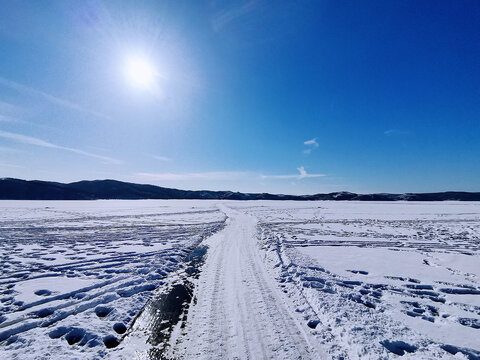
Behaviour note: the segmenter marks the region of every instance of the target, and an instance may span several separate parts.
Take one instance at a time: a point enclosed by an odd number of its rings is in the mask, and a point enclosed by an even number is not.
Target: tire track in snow
[[[221,208],[229,217],[226,228],[205,241],[209,247],[206,261],[196,287],[195,294],[197,301],[190,309],[185,331],[173,346],[173,352],[177,357],[179,353],[186,359],[319,359],[325,357],[310,343],[308,331],[295,320],[284,303],[280,292],[267,272],[260,256],[256,240],[256,220],[252,217],[222,206]]]

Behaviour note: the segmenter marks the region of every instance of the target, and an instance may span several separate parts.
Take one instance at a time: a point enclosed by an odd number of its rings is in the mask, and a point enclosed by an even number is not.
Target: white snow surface
[[[480,359],[480,202],[390,202],[192,201],[111,201],[0,201],[0,239],[2,266],[0,276],[0,359],[392,359],[401,358],[430,359]],[[182,303],[182,314],[168,327],[162,327],[161,340],[151,330],[166,322],[158,305],[180,284],[185,284],[191,299]],[[203,246],[209,247],[195,274],[190,271],[190,252]]]

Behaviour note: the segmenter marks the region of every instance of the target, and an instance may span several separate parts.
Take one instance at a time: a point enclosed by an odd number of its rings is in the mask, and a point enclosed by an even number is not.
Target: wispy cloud
[[[5,114],[3,113],[8,113],[10,114],[17,111],[17,107],[7,102],[3,101],[0,100],[0,113]]]
[[[275,175],[265,175],[257,172],[249,171],[222,171],[206,172],[184,173],[170,173],[172,172],[161,173],[141,172],[134,174],[135,178],[150,181],[182,181],[195,180],[199,181],[202,180],[211,181],[222,180],[226,181],[231,180],[267,179],[289,179],[300,180],[308,178],[317,178],[327,176],[323,174],[312,174],[308,173],[303,166],[297,168],[299,174]]]
[[[400,136],[409,135],[410,133],[409,131],[396,129],[387,129],[389,130],[384,131],[384,135],[387,136]]]
[[[188,173],[146,173],[144,172],[136,173],[135,176],[149,180],[166,181],[194,180],[233,180],[248,176],[251,174],[247,172],[218,171],[220,172],[210,172]]]
[[[23,168],[25,167],[17,165],[6,163],[0,163],[0,169],[1,167],[14,168]]]
[[[2,114],[0,114],[0,122],[10,122],[14,123],[19,122],[18,120],[9,116],[6,116]]]
[[[299,180],[307,178],[314,178],[323,177],[327,175],[321,174],[311,174],[307,173],[307,172],[303,166],[300,167],[296,169],[299,171],[299,174],[276,175],[261,175],[262,178],[267,179],[265,178],[284,179],[297,179]]]
[[[253,11],[257,5],[257,1],[250,0],[241,4],[230,7],[218,13],[213,17],[212,22],[213,29],[216,31],[219,31],[231,22]]]
[[[0,130],[0,137],[13,141],[24,144],[41,147],[62,150],[73,153],[81,155],[98,159],[108,163],[116,164],[120,164],[123,162],[117,159],[116,159],[95,154],[74,148],[66,147],[51,143],[38,138],[28,136],[20,134],[3,131]]]
[[[303,166],[297,168],[300,174],[299,179],[310,178],[323,177],[326,175],[322,174],[308,174],[306,170],[305,170]]]
[[[168,157],[163,156],[159,156],[153,155],[152,157],[157,160],[160,161],[168,162],[172,161],[172,159]]]
[[[19,153],[23,153],[23,151],[16,149],[8,147],[0,146],[0,152],[8,152]]]
[[[0,122],[19,123],[27,123],[19,118],[19,114],[21,113],[20,109],[16,106],[4,101],[0,101]]]
[[[317,138],[315,138],[308,140],[304,141],[304,144],[307,148],[302,152],[307,155],[308,155],[315,149],[319,147],[319,145],[317,141]]]
[[[83,106],[65,99],[58,97],[36,89],[16,82],[10,80],[2,77],[0,77],[0,84],[21,93],[29,95],[43,98],[51,103],[68,109],[87,114],[92,115],[99,118],[110,119],[107,115],[88,109]]]
[[[317,148],[319,145],[316,140],[318,139],[316,138],[315,138],[305,141],[304,142],[305,145],[315,147],[313,148]]]

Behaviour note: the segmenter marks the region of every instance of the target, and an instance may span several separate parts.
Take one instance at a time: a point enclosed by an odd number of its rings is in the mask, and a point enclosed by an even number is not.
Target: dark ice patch
[[[147,314],[152,314],[145,319],[148,321],[143,327],[148,328],[149,336],[147,342],[154,346],[149,350],[149,357],[152,359],[159,359],[163,358],[163,352],[168,345],[170,335],[174,327],[180,321],[183,328],[187,319],[188,311],[191,302],[195,303],[193,296],[194,285],[191,279],[198,278],[200,271],[200,267],[203,263],[203,259],[207,251],[207,246],[201,246],[195,249],[186,257],[185,272],[188,276],[181,282],[173,285],[167,293],[161,294],[153,299],[144,310]],[[143,321],[143,317],[141,316],[135,321]]]

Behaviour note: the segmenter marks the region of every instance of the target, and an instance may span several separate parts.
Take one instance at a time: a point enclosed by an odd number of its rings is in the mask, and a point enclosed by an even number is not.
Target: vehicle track
[[[205,241],[209,246],[209,252],[195,291],[197,303],[192,305],[184,333],[173,347],[176,354],[181,353],[185,359],[302,359],[320,359],[324,357],[321,353],[310,341],[307,327],[303,328],[287,309],[284,298],[266,270],[256,240],[256,219],[252,217],[226,207],[220,206],[229,218],[225,229]]]

